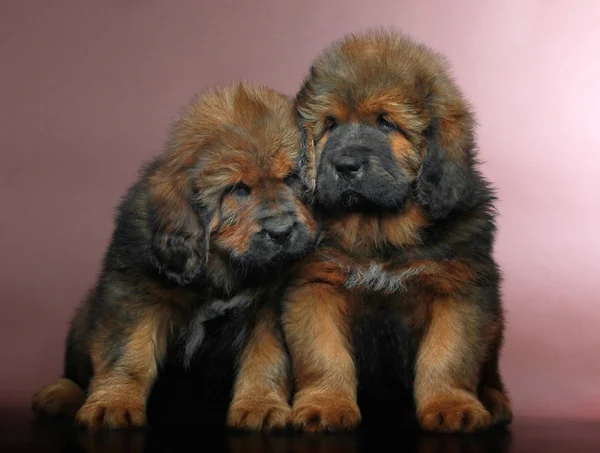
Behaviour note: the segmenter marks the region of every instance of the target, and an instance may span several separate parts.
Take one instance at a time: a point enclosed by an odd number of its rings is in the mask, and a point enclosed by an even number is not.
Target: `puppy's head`
[[[244,269],[267,266],[283,260],[292,259],[306,253],[315,238],[317,226],[305,204],[301,201],[302,185],[298,173],[300,138],[291,101],[283,95],[269,89],[241,83],[207,93],[195,99],[176,122],[172,130],[167,150],[156,170],[149,180],[153,262],[174,281],[184,285],[195,279],[211,257],[218,257],[234,269],[238,266]]]
[[[376,31],[347,37],[328,48],[316,59],[296,99],[296,104],[303,135],[304,168],[303,177],[308,187],[312,188],[316,201],[328,209],[392,211],[400,210],[411,198],[432,220],[443,218],[455,209],[469,206],[473,201],[475,187],[473,119],[468,105],[450,76],[443,57],[403,36],[388,32]]]

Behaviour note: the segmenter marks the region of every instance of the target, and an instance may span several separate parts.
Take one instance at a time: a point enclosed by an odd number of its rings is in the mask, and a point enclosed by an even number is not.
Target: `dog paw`
[[[422,428],[428,431],[443,432],[472,432],[482,430],[491,426],[493,422],[492,416],[477,399],[469,394],[456,394],[454,395],[442,395],[432,398],[427,402],[423,406],[418,412],[418,419]]]
[[[33,396],[31,406],[34,411],[38,413],[54,416],[60,415],[73,418],[85,401],[85,393],[74,381],[65,378],[61,378],[42,388]]]
[[[310,432],[335,431],[347,431],[353,429],[358,426],[361,420],[361,415],[357,404],[352,398],[345,396],[331,396],[308,394],[297,397],[294,403],[292,411],[292,420],[295,427],[303,431]]]
[[[91,429],[108,428],[116,429],[121,428],[128,428],[145,426],[146,422],[145,404],[143,402],[133,403],[125,403],[117,401],[88,400],[77,413],[76,418],[76,423],[86,426]]]
[[[287,402],[280,398],[274,397],[259,398],[240,398],[232,402],[228,411],[226,423],[230,428],[253,431],[283,429],[291,422],[291,408]]]
[[[498,426],[505,426],[511,423],[513,416],[510,401],[507,395],[502,391],[492,388],[486,387],[482,390],[481,397],[481,401],[493,418],[493,423]]]

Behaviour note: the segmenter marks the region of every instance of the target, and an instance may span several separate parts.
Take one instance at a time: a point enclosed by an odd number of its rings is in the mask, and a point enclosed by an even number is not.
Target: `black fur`
[[[284,284],[287,267],[280,265],[296,256],[308,252],[311,246],[308,240],[308,233],[303,225],[298,225],[297,239],[286,252],[276,259],[261,258],[261,243],[255,243],[250,249],[248,254],[257,253],[257,260],[242,261],[236,275],[237,280],[234,293],[210,281],[204,273],[205,255],[202,251],[207,239],[198,235],[164,234],[156,230],[153,206],[148,194],[148,181],[158,167],[162,158],[157,158],[142,168],[140,180],[129,189],[118,206],[112,239],[104,258],[99,282],[87,300],[88,307],[77,312],[74,325],[84,322],[85,330],[71,329],[67,340],[64,376],[87,388],[91,374],[89,362],[89,357],[85,347],[93,336],[100,317],[113,316],[115,320],[106,350],[107,358],[110,363],[115,363],[121,356],[127,329],[139,321],[138,309],[145,304],[152,304],[155,296],[151,290],[145,288],[144,281],[149,280],[166,290],[181,290],[194,302],[180,313],[181,318],[186,319],[175,333],[178,343],[188,353],[177,352],[183,363],[188,364],[200,346],[195,329],[204,322],[220,316],[228,311],[246,307],[265,298],[272,289]],[[241,287],[250,291],[249,297],[237,297],[242,291]],[[122,304],[122,300],[137,301],[132,304]],[[202,218],[203,212],[197,210],[198,219]],[[229,303],[225,309],[218,306]],[[233,270],[237,266],[232,262]]]
[[[255,320],[248,310],[260,309],[271,318],[276,302],[270,295],[284,284],[289,261],[310,252],[319,234],[309,208],[302,200],[302,188],[292,175],[297,171],[300,137],[289,98],[268,88],[238,83],[208,92],[195,98],[174,123],[164,152],[142,167],[137,181],[129,188],[117,207],[111,241],[104,255],[100,274],[93,289],[77,310],[67,337],[63,376],[90,393],[82,407],[73,408],[80,395],[73,384],[62,379],[43,388],[34,397],[34,409],[52,412],[56,406],[68,413],[78,409],[78,421],[91,427],[143,424],[145,401],[163,360],[187,365],[195,355],[213,344],[205,324],[235,311],[246,321],[243,327],[222,327],[236,336],[218,335],[226,348],[242,349]],[[235,367],[234,353],[222,357],[231,367]],[[248,182],[254,192],[233,189]],[[129,410],[127,417],[113,417],[112,412]],[[63,393],[56,393],[53,386],[58,386]],[[164,357],[168,348],[173,357]]]
[[[430,218],[437,220],[442,219],[455,209],[469,209],[477,202],[476,195],[486,197],[486,184],[476,179],[480,178],[474,167],[473,156],[473,146],[472,142],[466,150],[465,161],[447,159],[447,150],[443,149],[440,143],[438,121],[434,121],[432,125],[424,132],[427,139],[427,145],[424,159],[422,163],[417,184],[419,202]]]
[[[354,352],[357,366],[360,398],[386,408],[390,395],[410,394],[415,376],[414,366],[419,345],[428,328],[427,321],[419,322],[419,307],[429,307],[439,297],[451,297],[468,307],[477,325],[465,346],[465,353],[484,361],[480,371],[479,392],[484,386],[504,393],[498,367],[498,355],[501,349],[504,323],[499,290],[501,274],[492,254],[496,229],[495,192],[480,172],[473,129],[475,124],[470,106],[449,74],[447,65],[442,56],[405,36],[393,32],[373,31],[360,35],[350,35],[333,44],[317,57],[296,98],[300,126],[303,131],[306,161],[312,165],[316,213],[332,225],[310,265],[336,262],[347,279],[340,292],[352,291],[350,306]],[[404,224],[415,236],[396,245],[383,236],[381,225],[385,217]],[[421,262],[444,269],[444,288],[420,273]],[[469,271],[453,275],[450,265],[462,264]],[[357,224],[365,229],[344,235],[346,227]],[[408,207],[414,207],[418,215],[402,218]],[[336,166],[338,155],[354,157]],[[339,280],[332,278],[332,284],[335,288]]]
[[[374,421],[380,421],[390,413],[394,413],[397,421],[412,421],[414,410],[412,395],[414,376],[413,370],[416,351],[416,344],[410,331],[400,320],[395,318],[386,310],[378,310],[364,313],[355,318],[353,325],[353,345],[355,353],[355,361],[358,373],[358,402],[365,422]]]
[[[410,189],[409,181],[394,160],[386,135],[375,128],[360,124],[339,126],[331,132],[323,149],[317,172],[317,201],[325,209],[332,210],[357,209],[357,205],[363,205],[358,208],[364,210],[365,205],[374,205],[379,209],[398,209],[403,205]],[[360,168],[350,177],[341,176],[335,166],[345,158],[357,163]]]

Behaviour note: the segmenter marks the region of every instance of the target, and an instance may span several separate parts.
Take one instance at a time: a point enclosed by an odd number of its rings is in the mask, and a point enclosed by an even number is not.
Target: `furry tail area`
[[[79,409],[84,403],[86,395],[84,391],[78,384],[71,380],[66,378],[60,378],[50,384],[45,386],[36,393],[32,399],[32,408],[35,412],[54,416],[57,415],[73,418]]]

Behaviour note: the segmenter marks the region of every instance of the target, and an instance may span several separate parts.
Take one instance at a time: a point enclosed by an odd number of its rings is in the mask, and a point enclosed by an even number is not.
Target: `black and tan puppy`
[[[292,359],[296,388],[293,406],[293,423],[306,430],[350,429],[360,422],[359,399],[383,402],[405,391],[423,429],[438,431],[471,431],[511,421],[510,405],[497,368],[503,333],[503,315],[499,294],[499,270],[492,256],[495,229],[493,191],[477,169],[473,114],[440,55],[393,32],[375,31],[343,38],[318,56],[297,97],[297,107],[304,136],[304,179],[313,192],[317,213],[323,217],[324,238],[317,252],[302,262],[284,302],[283,326]]]
[[[118,208],[114,233],[96,286],[77,311],[67,338],[64,377],[40,390],[33,398],[33,408],[43,413],[75,415],[78,422],[94,428],[136,426],[146,424],[146,402],[169,344],[190,332],[184,342],[191,348],[184,354],[189,358],[202,340],[202,322],[229,310],[246,310],[246,327],[229,340],[240,346],[234,392],[227,422],[233,427],[253,429],[283,427],[290,417],[288,364],[274,306],[282,276],[280,263],[306,254],[316,237],[316,223],[301,199],[301,185],[297,174],[301,143],[292,102],[283,95],[268,89],[242,83],[211,91],[195,99],[174,124],[165,152],[143,168],[139,181],[131,187]]]

